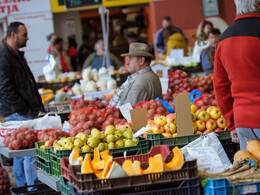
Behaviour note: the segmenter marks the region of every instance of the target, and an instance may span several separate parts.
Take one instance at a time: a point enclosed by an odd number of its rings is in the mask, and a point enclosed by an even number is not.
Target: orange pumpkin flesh
[[[174,155],[171,161],[167,163],[164,163],[164,171],[169,171],[182,169],[180,168],[183,166],[184,162],[184,156],[179,148],[176,146],[172,151]]]
[[[103,177],[102,176],[103,171],[99,171],[95,169],[94,168],[92,164],[91,158],[91,154],[86,154],[86,155],[81,166],[81,173],[93,173],[99,178]]]
[[[135,175],[134,174],[132,170],[133,162],[129,159],[127,159],[123,162],[122,167],[123,169],[127,174],[129,176]]]
[[[140,161],[134,161],[133,165],[132,170],[135,175],[144,174],[160,172],[164,171],[163,170],[163,161],[162,161],[158,158],[153,157],[149,157],[149,164],[148,168],[143,170],[141,167],[141,165]]]

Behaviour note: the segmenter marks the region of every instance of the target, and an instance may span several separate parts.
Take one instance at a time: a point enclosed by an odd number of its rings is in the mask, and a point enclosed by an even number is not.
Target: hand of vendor
[[[235,129],[230,132],[231,133],[232,141],[232,142],[237,143],[239,143],[239,139],[237,134],[236,129]]]

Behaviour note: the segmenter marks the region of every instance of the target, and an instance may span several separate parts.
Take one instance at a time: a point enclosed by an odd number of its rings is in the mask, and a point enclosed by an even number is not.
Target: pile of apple
[[[136,104],[138,105],[133,106],[134,109],[139,108],[146,108],[147,110],[147,118],[152,120],[156,115],[162,115],[166,116],[169,113],[163,105],[159,100],[149,100],[151,101],[147,101]]]
[[[173,93],[182,92],[188,92],[192,91],[192,88],[189,82],[187,73],[184,72],[180,70],[176,70],[175,72],[172,72],[168,74],[169,82],[169,89],[171,89]]]
[[[139,139],[133,137],[132,127],[128,127],[122,126],[117,129],[112,125],[108,125],[110,126],[107,126],[104,132],[100,131],[96,128],[92,129],[90,135],[80,132],[74,137],[70,137],[66,138],[64,137],[59,140],[54,142],[53,145],[54,153],[58,150],[71,150],[76,146],[80,148],[80,152],[88,152],[93,151],[94,147],[98,147],[101,152],[101,150],[118,148],[135,146],[138,143]]]
[[[163,133],[161,134],[166,138],[172,137],[176,137],[177,135],[176,129],[177,131],[176,122],[176,115],[174,114],[169,114],[166,116],[160,115],[156,115],[153,120],[148,121],[148,123],[145,127],[150,129],[141,135],[145,138],[147,138],[147,134]]]
[[[192,113],[192,117],[194,132],[195,134],[208,133],[213,132],[222,131],[226,128],[227,124],[226,120],[225,119],[221,114],[220,110],[215,106],[211,106],[206,109],[207,110],[199,109],[197,111],[197,109],[196,105],[192,103],[191,106]]]
[[[212,94],[214,93],[213,88],[213,74],[209,74],[209,75],[201,77],[198,77],[196,78],[191,81],[191,85],[192,87],[197,89],[204,93]]]

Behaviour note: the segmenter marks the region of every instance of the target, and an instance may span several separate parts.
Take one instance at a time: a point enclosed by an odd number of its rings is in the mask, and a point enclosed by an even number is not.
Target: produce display
[[[169,113],[160,101],[156,100],[152,100],[148,101],[142,102],[132,107],[135,109],[138,108],[146,108],[147,110],[147,115],[148,119],[152,119],[155,115],[159,114],[160,115],[167,115]]]
[[[101,131],[96,128],[89,130],[88,134],[81,132],[77,133],[75,137],[62,138],[56,142],[53,143],[53,147],[54,151],[59,150],[71,150],[75,147],[79,147],[79,152],[88,152],[93,151],[94,148],[97,147],[101,150],[119,148],[135,146],[138,143],[139,139],[135,138],[133,138],[133,133],[131,128],[127,127],[119,127],[119,129],[117,129],[112,125],[108,125],[110,126],[107,126],[104,132]]]
[[[0,167],[0,195],[9,195],[11,194],[10,189],[11,185],[10,183],[10,179],[7,171],[2,167]]]
[[[99,100],[100,101],[84,100],[72,100],[74,101],[70,102],[70,104],[72,107],[72,109],[88,108],[93,107],[97,107],[98,109],[102,109],[107,107],[107,105],[101,101]]]
[[[44,82],[50,83],[54,83],[65,82],[72,81],[76,79],[81,79],[82,77],[82,76],[81,72],[71,72],[66,74],[70,76],[63,75],[65,76],[62,75],[58,76],[59,77],[55,80],[47,81],[43,80],[37,81],[40,83],[46,83]]]
[[[6,134],[5,138],[3,142],[10,150],[14,150],[32,148],[34,145],[34,143],[37,139],[37,134],[33,131],[27,128],[21,128],[11,133]]]
[[[197,109],[197,106],[193,103],[191,103],[191,112],[193,124],[194,134],[210,133],[211,132],[223,131],[226,127],[227,123],[223,116],[221,116],[221,113],[217,107],[213,106],[208,107],[206,110],[201,109]],[[171,113],[167,115],[166,116],[157,114],[155,116],[152,120],[148,118],[148,123],[146,127],[150,129],[144,133],[143,132],[143,137],[147,138],[147,134],[152,133],[162,133],[165,138],[176,137],[178,137],[177,136],[176,114]]]
[[[148,168],[144,169],[141,166],[142,162],[136,159],[133,163],[130,159],[125,160],[121,167],[117,162],[113,161],[113,157],[110,155],[108,150],[103,151],[99,153],[98,148],[94,148],[94,156],[92,161],[90,153],[86,155],[83,161],[79,160],[80,156],[79,157],[78,149],[74,149],[69,158],[70,160],[70,164],[74,163],[75,164],[81,164],[81,173],[86,174],[93,173],[100,179],[131,176],[134,175],[138,175],[168,171],[177,170],[181,169],[181,168],[184,163],[184,157],[181,151],[177,146],[172,150],[174,157],[170,161],[166,163],[163,159],[161,153],[154,156],[149,157],[148,162]]]
[[[201,77],[198,77],[192,80],[190,84],[191,84],[192,88],[200,90],[202,93],[211,94],[213,94],[214,93],[213,88],[213,74],[209,74],[209,75]]]

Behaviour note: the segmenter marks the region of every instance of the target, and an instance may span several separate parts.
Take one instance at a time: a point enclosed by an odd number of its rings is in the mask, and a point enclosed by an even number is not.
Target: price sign
[[[194,147],[190,148],[187,148],[189,154],[192,158],[197,159],[198,169],[208,173],[219,173],[223,171],[224,171],[223,165],[220,159],[215,151],[212,147]]]
[[[91,6],[100,5],[102,4],[102,0],[65,0],[65,4],[67,9],[74,8],[84,7]]]
[[[119,107],[119,108],[121,112],[125,119],[126,117],[127,121],[130,121],[131,119],[130,110],[134,109],[133,108],[130,103],[126,103],[128,104],[125,104]]]

